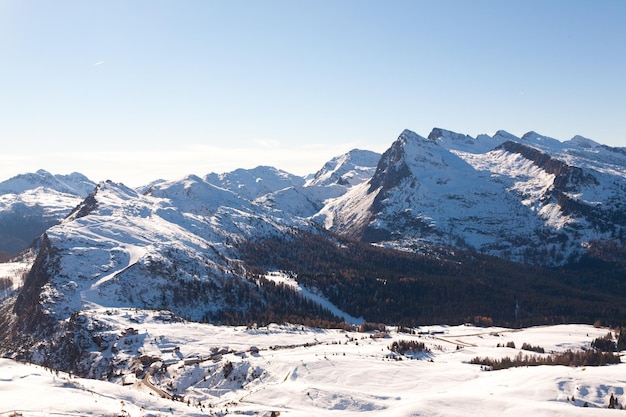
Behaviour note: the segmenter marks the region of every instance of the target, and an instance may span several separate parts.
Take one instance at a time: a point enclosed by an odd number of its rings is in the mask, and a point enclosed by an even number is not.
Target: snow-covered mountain
[[[234,245],[243,240],[250,240],[283,232],[293,227],[304,229],[307,225],[296,220],[288,223],[264,213],[266,209],[240,197],[228,190],[221,189],[195,176],[190,176],[178,181],[162,183],[153,187],[149,193],[142,195],[125,186],[107,181],[99,184],[95,189],[62,223],[47,230],[41,244],[39,272],[48,277],[39,295],[43,312],[53,312],[57,318],[69,318],[72,313],[96,305],[108,307],[132,306],[169,309],[194,320],[206,319],[226,306],[233,308],[247,308],[240,299],[229,301],[223,286],[249,285],[240,283],[239,263]],[[200,284],[191,298],[176,293],[188,285]]]
[[[266,194],[257,198],[257,202],[265,206],[272,207],[287,216],[294,216],[307,218],[315,216],[331,199],[344,195],[349,189],[371,179],[381,154],[369,151],[354,149],[347,153],[334,158],[328,162],[318,171],[314,175],[310,175],[304,184],[298,184]]]
[[[329,161],[307,181],[307,186],[324,186],[335,185],[352,186],[357,185],[371,178],[374,173],[381,155],[375,152],[364,150],[354,149],[349,152],[334,158]]]
[[[300,177],[272,167],[262,166],[219,174],[211,173],[202,178],[193,176],[177,181],[158,181],[140,189],[144,194],[156,196],[170,193],[200,193],[184,202],[197,206],[182,208],[205,212],[212,206],[235,209],[244,204],[248,213],[259,213],[287,224],[312,219],[331,231],[372,243],[418,251],[433,245],[469,249],[517,261],[545,265],[560,265],[578,259],[596,242],[626,243],[623,229],[626,224],[626,150],[602,145],[578,135],[565,143],[531,131],[519,138],[505,131],[475,137],[436,128],[425,138],[406,129],[382,156],[371,151],[353,150],[330,160],[317,172],[307,177]],[[68,213],[96,185],[79,174],[55,176],[43,171],[13,178],[0,184],[0,219],[3,223],[4,245],[0,250],[15,251]],[[22,239],[16,232],[17,228],[28,235]]]
[[[81,174],[75,173],[68,175],[54,175],[44,170],[40,170],[35,173],[19,175],[0,183],[0,251],[14,254],[27,248],[37,236],[61,220],[93,190],[96,184]]]
[[[95,184],[82,174],[76,172],[68,175],[64,175],[58,174],[54,175],[44,170],[40,170],[34,173],[21,174],[0,183],[0,194],[20,194],[26,191],[41,188],[48,190],[53,190],[64,194],[79,195],[85,196],[92,191]]]
[[[427,139],[406,129],[383,155],[371,180],[358,186],[326,205],[317,216],[331,230],[370,242],[397,247],[417,249],[433,245],[465,248],[522,262],[547,265],[560,265],[580,257],[593,241],[614,241],[623,246],[626,242],[623,230],[626,224],[626,149],[607,147],[578,136],[565,143],[530,131],[520,139],[504,131],[475,138],[441,129],[434,129]]]

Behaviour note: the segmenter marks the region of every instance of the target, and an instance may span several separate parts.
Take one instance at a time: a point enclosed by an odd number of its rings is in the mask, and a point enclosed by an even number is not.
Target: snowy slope
[[[337,316],[342,318],[347,323],[354,325],[361,325],[366,321],[361,317],[357,318],[350,315],[341,310],[336,306],[323,297],[322,293],[319,289],[315,288],[310,289],[298,282],[296,278],[292,274],[288,274],[278,271],[273,271],[264,276],[269,280],[285,285],[292,288],[296,291],[300,293],[305,297],[323,306],[328,309]]]
[[[12,258],[9,262],[0,263],[0,302],[5,299],[11,296],[22,287],[25,278],[33,264],[35,256],[35,252],[32,250],[28,251],[24,251],[19,257]]]
[[[62,372],[57,372],[34,365],[23,364],[6,359],[0,359],[0,389],[3,399],[0,409],[0,416],[27,416],[31,417],[56,416],[104,416],[108,415],[131,416],[164,415],[174,413],[186,416],[200,415],[199,411],[194,413],[183,403],[157,398],[148,391],[101,381],[77,378]]]

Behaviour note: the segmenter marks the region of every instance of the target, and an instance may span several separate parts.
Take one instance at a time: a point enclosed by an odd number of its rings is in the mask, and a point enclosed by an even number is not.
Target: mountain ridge
[[[375,243],[404,248],[431,245],[461,247],[518,261],[557,266],[580,259],[587,241],[621,239],[624,222],[626,192],[624,188],[626,161],[619,150],[601,148],[605,152],[598,155],[592,142],[583,138],[562,142],[531,132],[514,141],[512,135],[499,130],[493,137],[482,135],[477,139],[435,127],[427,139],[406,129],[383,155],[367,190],[350,196],[350,204],[344,204],[340,198],[334,204],[336,208],[325,224],[331,230]],[[346,219],[361,217],[355,229]],[[359,215],[353,210],[367,211],[368,215]],[[609,155],[608,164],[603,161],[604,155]]]
[[[150,195],[183,183],[210,184],[231,194],[197,196],[199,203],[207,198],[226,199],[236,206],[244,200],[255,202],[257,208],[267,207],[284,220],[290,217],[309,218],[331,231],[370,242],[408,249],[429,245],[467,248],[523,262],[560,265],[580,257],[585,251],[573,248],[592,240],[621,239],[625,214],[623,181],[626,176],[626,148],[609,147],[578,135],[564,142],[530,131],[519,138],[501,129],[492,136],[484,134],[474,137],[435,127],[426,138],[406,128],[383,154],[356,149],[330,160],[315,174],[300,177],[274,167],[262,166],[219,174],[211,173],[202,177],[190,175],[184,179],[170,181],[158,180],[135,190]],[[36,173],[19,175],[0,184],[0,199],[13,194],[13,207],[21,207],[14,202],[40,186],[43,191],[71,191],[84,198],[95,184],[81,174],[55,175],[41,169]],[[559,248],[541,243],[550,235],[567,240],[569,248]],[[531,230],[504,238],[504,229],[515,230],[521,222],[528,224]],[[69,201],[46,226],[62,219],[69,211]],[[539,252],[558,250],[564,255],[543,260]],[[489,224],[489,218],[503,220],[506,225],[498,229]],[[198,187],[183,186],[186,192],[199,191]],[[10,211],[0,207],[0,221]],[[38,205],[32,203],[29,210],[37,215]],[[31,239],[41,232],[43,226],[31,234]],[[488,242],[489,233],[498,241]],[[458,232],[459,224],[467,230]],[[484,229],[482,235],[474,229]]]

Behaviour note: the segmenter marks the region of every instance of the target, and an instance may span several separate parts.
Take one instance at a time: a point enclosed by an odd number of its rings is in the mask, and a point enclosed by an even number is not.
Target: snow
[[[1,413],[17,412],[30,416],[122,415],[124,410],[129,416],[172,415],[187,416],[210,415],[268,415],[275,410],[286,416],[354,416],[358,415],[423,416],[555,416],[609,415],[606,409],[611,393],[623,404],[626,364],[598,367],[538,366],[487,372],[467,361],[477,356],[514,356],[522,350],[495,346],[513,341],[518,348],[524,342],[545,348],[546,352],[588,348],[594,338],[606,335],[609,329],[575,324],[521,329],[432,326],[415,329],[419,334],[397,333],[392,327],[386,338],[373,338],[373,334],[309,328],[289,325],[258,328],[216,326],[185,322],[164,323],[156,319],[158,313],[139,310],[95,310],[90,313],[118,329],[134,328],[138,335],[123,336],[143,355],[155,355],[170,364],[164,373],[150,376],[150,383],[159,389],[185,397],[183,402],[160,398],[141,378],[119,377],[116,383],[76,378],[4,359],[0,359],[0,391],[3,399],[0,408]],[[417,360],[407,356],[393,360],[388,348],[394,340],[422,341],[431,352]],[[217,349],[227,353],[211,356]],[[225,369],[230,369],[229,377],[224,378]],[[249,352],[254,345],[259,351]]]
[[[146,255],[147,251],[144,247],[136,246],[130,246],[126,248],[119,248],[127,254],[128,261],[118,267],[113,271],[99,279],[87,289],[81,292],[81,300],[84,304],[105,305],[111,300],[107,300],[102,297],[99,292],[99,288],[116,277],[119,274],[123,272],[138,262],[142,257]],[[109,265],[103,265],[100,269],[109,272]]]
[[[342,196],[334,199],[330,199],[325,206],[318,214],[314,216],[315,220],[323,224],[325,228],[344,233],[366,225],[371,216],[370,209],[380,189],[370,192],[370,187],[369,182],[365,182],[352,188]]]
[[[273,167],[264,166],[260,166],[253,169],[238,169],[228,173],[218,174],[212,173],[205,176],[204,180],[219,187],[230,190],[239,195],[250,200],[254,199],[278,190],[294,186],[303,186],[305,181],[303,178]]]
[[[183,415],[187,416],[202,415],[199,413],[192,413],[181,403],[160,401],[150,394],[131,387],[126,387],[101,381],[76,378],[61,372],[48,371],[38,366],[22,364],[6,359],[0,359],[0,394],[2,401],[0,408],[0,416],[10,415],[35,417],[44,416],[93,416],[116,415],[143,416],[170,415]]]

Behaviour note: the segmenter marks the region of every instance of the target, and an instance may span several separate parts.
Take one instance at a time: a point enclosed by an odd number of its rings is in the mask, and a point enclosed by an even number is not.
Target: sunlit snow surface
[[[158,358],[168,365],[166,371],[148,378],[156,387],[184,397],[182,402],[162,398],[130,373],[117,378],[117,383],[80,379],[4,359],[0,360],[0,416],[15,412],[27,416],[129,415],[134,416],[175,415],[179,416],[216,415],[270,415],[271,411],[279,411],[282,416],[358,415],[417,416],[573,416],[606,415],[615,410],[604,410],[612,393],[624,402],[626,364],[602,367],[573,368],[558,366],[518,368],[500,371],[487,371],[466,362],[477,356],[515,356],[520,350],[495,346],[513,341],[519,348],[524,342],[544,347],[546,352],[588,348],[594,338],[605,335],[608,330],[585,325],[567,325],[516,330],[497,328],[431,326],[417,329],[421,334],[396,333],[393,327],[388,338],[371,338],[372,334],[274,325],[262,328],[226,327],[184,322],[163,323],[157,319],[161,313],[138,310],[100,309],[89,313],[117,328],[134,328],[119,338],[127,350]],[[423,341],[432,352],[395,360],[390,357],[389,344],[398,339]],[[224,379],[224,371],[229,361],[233,366],[229,376]],[[218,349],[230,352],[211,356]],[[258,353],[250,352],[251,345],[258,348]]]

